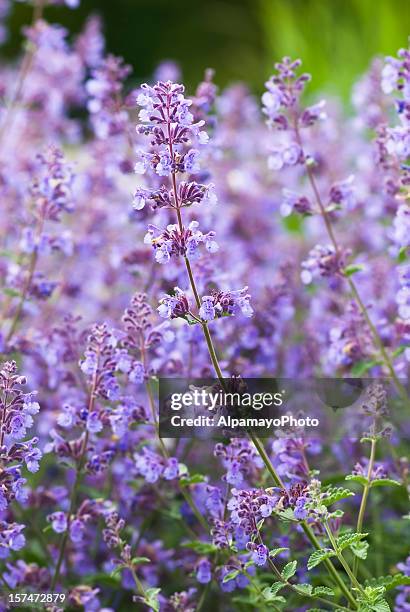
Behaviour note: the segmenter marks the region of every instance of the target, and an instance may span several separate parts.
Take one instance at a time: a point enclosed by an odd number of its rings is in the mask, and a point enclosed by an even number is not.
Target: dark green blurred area
[[[216,70],[216,81],[220,85],[239,80],[246,81],[254,91],[259,91],[272,70],[273,63],[286,54],[303,59],[305,69],[312,72],[314,79],[312,85],[315,89],[327,88],[346,96],[354,80],[364,71],[375,54],[394,54],[398,48],[406,45],[410,29],[410,0],[178,0],[82,0],[80,9],[72,10],[65,7],[52,7],[47,9],[46,18],[63,24],[73,33],[78,32],[88,15],[95,13],[100,14],[104,22],[108,51],[122,56],[134,66],[135,79],[142,80],[148,78],[161,60],[174,59],[181,65],[185,79],[191,87],[199,81],[205,68],[212,67]],[[30,21],[31,7],[16,2],[10,20],[11,36],[2,53],[14,57],[21,42],[21,26]]]

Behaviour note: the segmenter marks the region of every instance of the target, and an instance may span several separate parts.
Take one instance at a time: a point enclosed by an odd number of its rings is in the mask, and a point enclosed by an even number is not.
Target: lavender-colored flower
[[[187,228],[182,228],[182,232],[177,225],[168,225],[166,230],[161,230],[153,225],[148,225],[148,230],[144,242],[153,246],[155,251],[155,258],[158,263],[168,263],[172,257],[184,256],[190,259],[195,259],[199,257],[198,246],[203,243],[207,251],[214,254],[218,249],[218,245],[214,239],[215,233],[211,231],[204,235],[198,228],[198,222],[192,221]]]
[[[301,274],[302,281],[306,284],[310,284],[315,277],[323,277],[333,279],[341,276],[342,274],[345,263],[345,255],[340,253],[336,253],[334,247],[330,246],[325,247],[321,245],[317,245],[310,251],[308,259],[301,263],[303,270]]]
[[[123,82],[129,74],[131,70],[130,66],[124,65],[122,59],[110,55],[92,71],[92,78],[87,81],[86,86],[87,92],[89,96],[88,107],[91,116],[91,120],[93,128],[97,137],[101,139],[121,134],[126,130],[128,119],[128,113],[121,101],[121,94],[123,86]]]
[[[180,288],[176,287],[174,289],[174,295],[166,295],[160,300],[160,304],[157,310],[160,316],[167,319],[184,318],[189,314],[190,308],[187,296],[185,294]]]
[[[111,398],[115,400],[118,396],[118,384],[115,377],[116,363],[116,356],[115,349],[117,345],[117,340],[105,324],[94,326],[88,338],[87,347],[85,351],[85,358],[80,361],[80,368],[86,376],[92,389],[94,394],[105,399]],[[89,417],[96,421],[96,415]],[[100,425],[96,424],[97,428]]]
[[[56,533],[64,533],[67,529],[68,523],[67,516],[64,512],[58,511],[48,515],[47,520],[50,522],[53,529]]]
[[[19,551],[25,546],[26,540],[24,534],[21,532],[25,529],[25,525],[14,523],[9,523],[5,521],[0,521],[0,558],[3,559],[8,557],[11,551]]]
[[[258,490],[242,490],[232,489],[232,496],[228,503],[228,508],[231,512],[231,521],[235,524],[239,525],[245,532],[249,536],[258,533],[257,524],[260,519],[268,517],[272,512],[276,503],[276,498],[268,494],[264,491]]]
[[[269,552],[268,548],[263,544],[252,544],[248,545],[248,549],[252,550],[251,558],[255,565],[260,566],[264,566],[266,563],[268,558]]]
[[[313,211],[311,203],[308,198],[292,191],[288,189],[283,189],[282,192],[283,197],[281,207],[281,214],[286,217],[294,211],[300,214],[307,215],[312,214]]]
[[[235,291],[218,291],[209,296],[204,296],[202,299],[202,304],[199,313],[200,317],[205,321],[209,321],[224,316],[233,315],[241,313],[246,317],[251,317],[253,314],[253,310],[250,304],[250,295],[247,293],[248,287],[244,287],[243,289]]]
[[[198,582],[202,584],[206,584],[210,582],[212,578],[211,569],[211,563],[205,558],[200,560],[196,566],[196,578]]]

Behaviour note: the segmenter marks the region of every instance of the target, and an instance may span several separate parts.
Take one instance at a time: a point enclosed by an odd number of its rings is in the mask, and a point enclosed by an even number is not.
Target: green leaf
[[[290,562],[283,568],[281,575],[286,581],[288,580],[296,573],[297,561],[295,560]]]
[[[223,579],[223,583],[225,583],[235,578],[239,575],[240,571],[238,570],[233,570],[225,575]]]
[[[385,478],[379,478],[381,479],[376,479],[371,481],[370,486],[371,488],[375,487],[386,486],[401,486],[400,482],[393,479]]]
[[[383,576],[366,581],[366,586],[373,587],[383,587],[387,591],[403,585],[410,585],[410,576],[406,576],[401,573],[397,573],[392,575]]]
[[[351,490],[340,487],[330,487],[325,490],[326,496],[321,501],[322,505],[326,506],[326,507],[331,505],[336,502],[341,500],[356,495]]]
[[[336,542],[338,547],[341,551],[349,547],[353,544],[362,540],[369,535],[366,533],[346,533],[337,538]]]
[[[410,345],[406,344],[399,346],[398,348],[393,351],[392,352],[392,357],[397,357],[403,354],[406,350],[406,349],[410,348]]]
[[[188,548],[192,550],[201,555],[205,555],[215,553],[218,549],[214,544],[206,542],[196,541],[186,543],[182,544],[183,547]]]
[[[370,360],[368,361],[360,361],[355,364],[351,369],[350,371],[352,375],[352,376],[357,377],[363,376],[365,373],[373,367],[377,365],[379,365],[380,362],[376,360]]]
[[[299,593],[302,595],[306,594],[307,595],[311,595],[313,590],[313,586],[310,584],[297,584],[299,585],[295,585]]]
[[[358,483],[364,486],[367,484],[368,484],[368,479],[365,477],[366,476],[349,474],[345,478],[346,481],[350,481]]]
[[[364,541],[360,541],[355,543],[350,546],[350,548],[354,555],[363,560],[367,558],[367,554],[369,546],[368,542]]]
[[[17,290],[10,288],[4,288],[3,291],[4,294],[10,297],[21,297],[21,292],[20,292]]]
[[[355,274],[360,271],[364,271],[364,266],[359,264],[353,264],[346,266],[343,271],[345,276],[349,277]]]
[[[161,590],[160,588],[150,588],[145,591],[146,597],[142,599],[146,604],[146,605],[154,610],[154,612],[159,612],[159,600],[158,596]]]
[[[287,548],[281,547],[283,548],[278,548],[270,550],[269,555],[269,557],[273,558],[282,553],[289,550],[289,548]]]
[[[283,582],[277,581],[278,582],[274,582],[271,586],[266,589],[265,590],[270,592],[273,596],[277,595],[278,592],[285,587],[285,584]]]
[[[204,482],[206,479],[205,475],[199,474],[193,474],[193,475],[186,477],[182,477],[179,482],[179,483],[182,487],[186,487],[191,485],[200,483]]]
[[[309,558],[307,565],[308,570],[312,569],[328,558],[335,556],[335,552],[330,549],[326,548],[313,552]]]
[[[334,598],[335,594],[334,590],[328,587],[324,586],[317,586],[316,588],[315,586],[313,593],[314,595],[319,597],[324,596],[330,596]]]
[[[132,560],[132,564],[135,565],[146,563],[151,563],[151,559],[150,559],[146,557],[134,557]]]
[[[400,250],[397,258],[399,263],[404,263],[407,259],[409,256],[409,247],[405,246],[403,246]]]
[[[277,516],[282,520],[286,522],[297,522],[294,517],[294,513],[293,509],[289,508],[276,512]]]

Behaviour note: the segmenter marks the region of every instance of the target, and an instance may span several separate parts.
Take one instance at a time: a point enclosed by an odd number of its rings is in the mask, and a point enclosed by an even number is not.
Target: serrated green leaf
[[[311,595],[313,590],[313,586],[310,584],[298,584],[296,588],[301,595],[307,594],[305,595]]]
[[[240,574],[239,570],[233,570],[225,575],[223,579],[223,583],[225,583],[235,578]]]
[[[357,482],[363,486],[364,486],[368,483],[368,479],[365,476],[357,475],[350,474],[345,477],[346,482],[347,481]]]
[[[387,591],[403,585],[410,585],[410,576],[406,576],[401,573],[397,573],[392,575],[383,576],[369,580],[365,583],[367,587],[383,587]]]
[[[282,553],[289,550],[289,548],[281,547],[279,548],[273,549],[269,551],[269,557],[273,558]]]
[[[356,495],[351,490],[340,487],[330,487],[325,490],[326,496],[321,501],[322,505],[326,506],[326,507],[331,505],[336,502],[341,500]]]
[[[355,543],[350,546],[350,548],[354,555],[363,560],[367,558],[367,554],[369,546],[368,542],[364,541],[360,541]]]
[[[277,516],[282,520],[286,522],[297,522],[294,517],[294,513],[293,509],[289,508],[276,512]]]
[[[383,599],[371,605],[371,608],[372,612],[391,612],[391,609],[388,603],[385,599]]]
[[[335,552],[330,549],[326,548],[316,551],[314,551],[309,558],[307,565],[308,570],[312,569],[318,565],[326,559],[335,556]]]
[[[296,573],[297,561],[295,560],[290,562],[283,568],[283,569],[281,573],[282,577],[287,581],[288,580]]]
[[[367,537],[369,533],[346,533],[337,538],[336,542],[338,547],[341,551],[355,543],[360,541]]]
[[[285,584],[282,582],[278,581],[274,583],[268,588],[272,595],[276,595],[281,589],[285,587]]]
[[[400,482],[393,479],[386,478],[382,478],[380,479],[376,479],[371,481],[370,486],[371,488],[375,487],[386,486],[401,486]]]
[[[146,604],[146,605],[154,610],[154,612],[159,612],[159,600],[158,596],[161,590],[160,588],[150,588],[145,591],[146,597],[142,599]]]
[[[333,589],[325,586],[318,586],[314,588],[313,593],[314,595],[319,597],[324,596],[329,596],[334,597],[335,593]]]

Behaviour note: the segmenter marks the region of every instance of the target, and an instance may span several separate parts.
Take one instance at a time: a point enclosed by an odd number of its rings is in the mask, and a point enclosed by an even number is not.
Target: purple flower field
[[[197,89],[186,90],[178,65],[164,60],[148,83],[138,83],[123,60],[108,53],[99,19],[92,16],[77,37],[47,19],[44,2],[37,2],[18,62],[1,64],[0,93],[0,610],[208,612],[356,610],[360,612],[410,612],[410,141],[410,50],[400,49],[395,57],[377,57],[354,87],[348,104],[333,97],[314,98],[301,59],[272,57],[272,76],[267,74],[261,99],[251,94],[246,83],[217,88],[211,68],[198,75]],[[215,378],[221,389],[240,387],[242,379],[370,379],[345,429],[311,436],[303,428],[259,438],[255,433],[221,440],[161,437],[158,392],[161,380]],[[0,0],[0,19],[5,21],[11,3]],[[53,0],[71,10],[80,2]],[[304,405],[304,415],[315,408],[313,398]],[[353,423],[359,436],[348,435]]]

